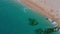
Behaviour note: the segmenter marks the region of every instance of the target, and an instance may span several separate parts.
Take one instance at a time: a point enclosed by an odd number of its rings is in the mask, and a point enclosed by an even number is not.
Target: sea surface
[[[44,16],[36,11],[31,9],[26,6],[24,6],[24,5],[20,3],[19,5],[19,3],[12,0],[0,0],[0,34],[36,34],[35,30],[40,28],[44,30],[48,28],[52,28],[54,26],[50,24],[52,23],[48,23],[50,22],[46,19],[46,16]],[[38,21],[38,25],[34,26],[29,25],[30,21],[29,23],[29,18],[30,18],[34,19]],[[57,31],[56,33],[58,33]]]

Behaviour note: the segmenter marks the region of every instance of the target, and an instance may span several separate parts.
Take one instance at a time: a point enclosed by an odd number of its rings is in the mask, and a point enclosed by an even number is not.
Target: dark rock
[[[37,25],[38,25],[38,24],[37,20],[30,18],[29,19],[30,25],[34,26]]]
[[[39,29],[36,30],[36,34],[42,34],[43,30],[39,28]]]

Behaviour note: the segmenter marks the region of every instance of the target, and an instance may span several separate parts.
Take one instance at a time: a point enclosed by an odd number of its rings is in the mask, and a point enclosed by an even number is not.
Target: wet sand
[[[34,3],[27,0],[23,0],[21,1],[27,5],[27,6],[31,7],[31,8],[36,10],[49,18],[56,21],[58,24],[59,27],[60,25],[60,19],[58,18],[55,17],[57,16],[50,14],[52,13],[46,10],[40,6],[39,6]]]

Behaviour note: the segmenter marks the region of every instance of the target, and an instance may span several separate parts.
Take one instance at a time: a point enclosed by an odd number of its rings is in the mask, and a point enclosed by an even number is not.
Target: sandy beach
[[[24,2],[25,4],[33,9],[37,10],[37,12],[39,12],[46,16],[47,17],[51,19],[56,21],[58,25],[59,27],[60,25],[60,18],[56,17],[57,16],[50,14],[53,13],[49,11],[44,9],[43,7],[39,6],[34,3],[29,1],[30,0],[22,0],[23,4]],[[53,11],[52,9],[51,11]]]

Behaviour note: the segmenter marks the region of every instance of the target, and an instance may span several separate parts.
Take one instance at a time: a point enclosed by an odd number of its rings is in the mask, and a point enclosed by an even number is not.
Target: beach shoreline
[[[36,9],[38,12],[39,14],[39,12],[46,16],[47,17],[51,19],[56,21],[59,27],[60,25],[60,20],[59,22],[60,19],[59,18],[55,18],[55,16],[53,15],[50,14],[52,13],[49,13],[43,8],[39,6],[38,6],[32,2],[31,2],[27,0],[22,0],[23,4],[24,2],[25,4],[33,9]]]

